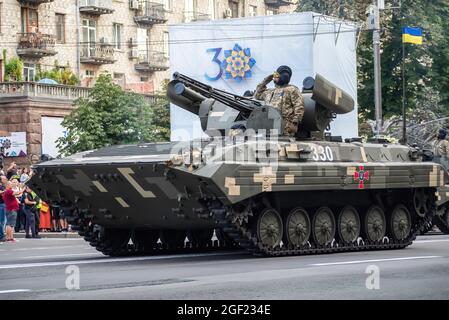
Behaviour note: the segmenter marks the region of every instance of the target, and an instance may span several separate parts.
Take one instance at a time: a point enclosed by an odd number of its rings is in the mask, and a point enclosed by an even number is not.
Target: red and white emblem
[[[354,172],[354,181],[358,183],[359,183],[359,189],[364,189],[365,187],[365,181],[366,183],[369,179],[369,171],[365,170],[364,166],[360,165],[359,168],[359,170]]]

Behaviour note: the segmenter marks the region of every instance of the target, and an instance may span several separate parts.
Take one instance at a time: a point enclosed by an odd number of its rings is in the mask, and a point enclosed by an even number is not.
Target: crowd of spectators
[[[39,232],[56,232],[69,231],[69,227],[64,216],[64,212],[59,206],[54,204],[50,205],[41,200],[38,196],[26,183],[33,176],[33,171],[27,167],[20,168],[13,162],[5,169],[0,166],[0,243],[8,242],[13,243],[17,241],[14,237],[14,232],[25,232],[25,238],[40,238]]]

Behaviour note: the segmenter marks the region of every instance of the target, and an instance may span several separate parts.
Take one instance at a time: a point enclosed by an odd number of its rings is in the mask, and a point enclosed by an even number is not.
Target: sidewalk
[[[81,238],[79,239],[83,238],[79,236],[77,232],[40,232],[39,235],[42,238],[52,238],[56,239],[67,238]],[[25,234],[24,232],[20,232],[18,233],[14,233],[14,237],[19,239],[21,238],[25,238]]]

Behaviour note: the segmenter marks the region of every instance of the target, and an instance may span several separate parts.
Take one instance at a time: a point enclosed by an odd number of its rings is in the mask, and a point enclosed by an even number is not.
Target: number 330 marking
[[[331,149],[328,145],[324,148],[323,146],[312,146],[311,149],[312,147],[313,160],[316,161],[333,161],[334,157]]]

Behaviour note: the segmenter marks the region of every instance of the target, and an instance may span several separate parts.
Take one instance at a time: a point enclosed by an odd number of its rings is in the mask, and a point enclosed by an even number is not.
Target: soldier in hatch
[[[283,118],[284,130],[284,135],[289,136],[295,136],[297,132],[299,123],[301,123],[304,113],[304,100],[299,89],[296,86],[289,84],[292,74],[292,70],[287,66],[280,66],[275,73],[265,78],[257,87],[255,94],[256,99],[265,101],[265,103],[280,110]],[[268,89],[267,86],[272,80],[276,87],[272,89]]]
[[[447,131],[444,129],[440,129],[437,135],[437,139],[434,143],[433,147],[433,151],[435,156],[449,157],[449,141],[446,140]]]

